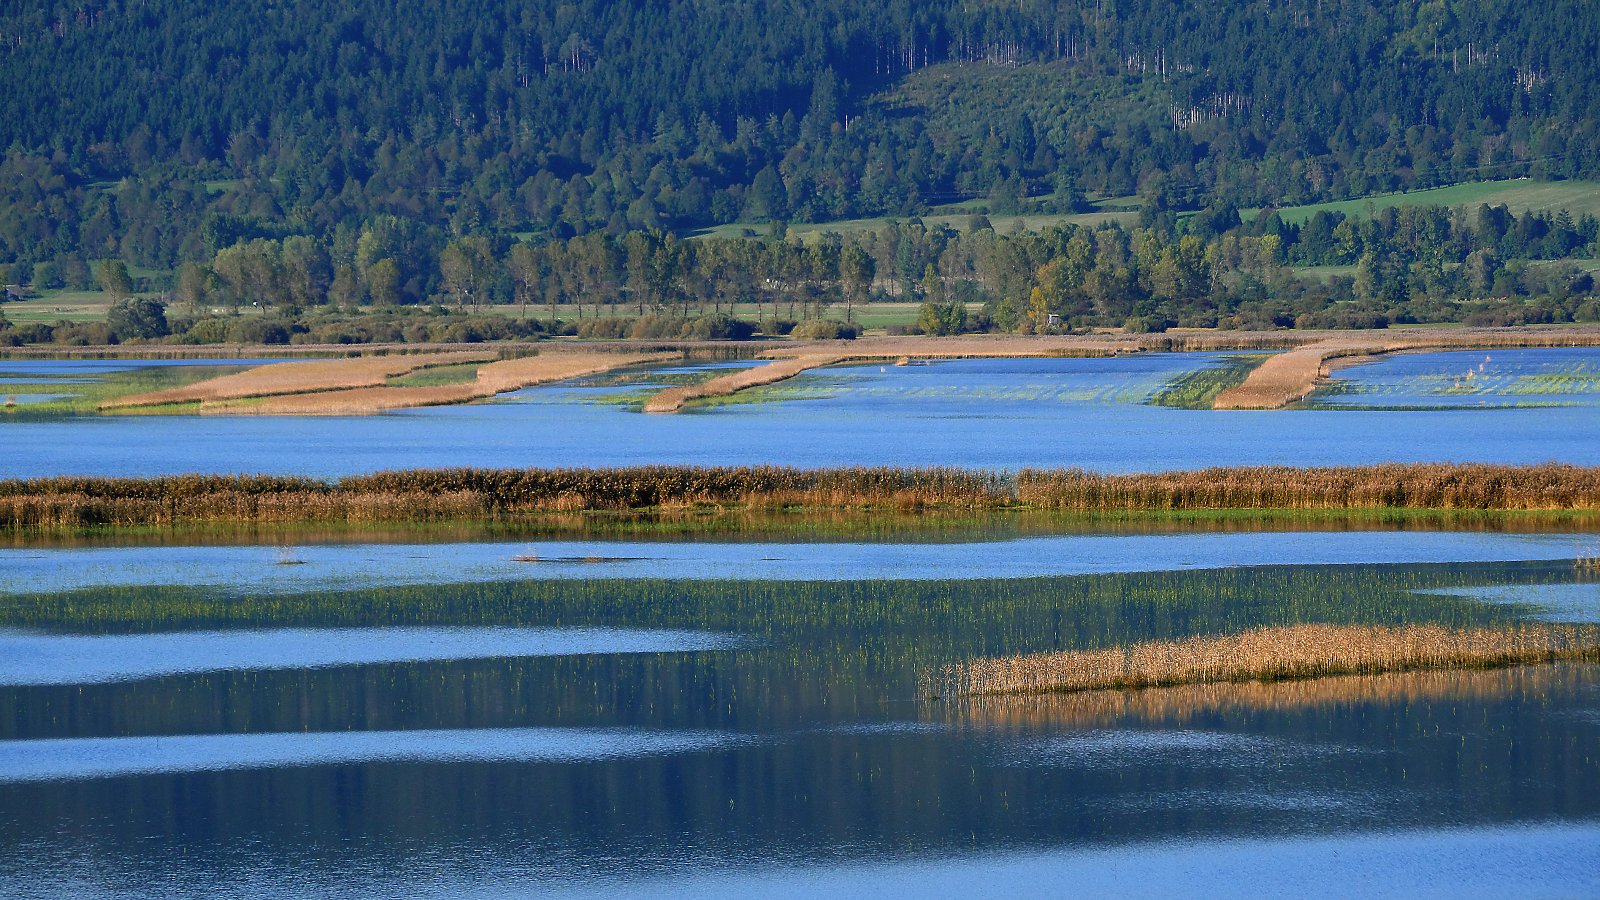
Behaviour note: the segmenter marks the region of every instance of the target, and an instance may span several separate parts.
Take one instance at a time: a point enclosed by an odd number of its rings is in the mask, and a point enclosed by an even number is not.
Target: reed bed
[[[799,509],[818,516],[828,511],[957,509],[1142,513],[1193,510],[1376,510],[1529,511],[1600,510],[1600,469],[1571,466],[1389,465],[1309,469],[1269,467],[1135,475],[1101,475],[1071,470],[994,473],[952,468],[836,468],[650,466],[612,469],[410,470],[349,477],[335,481],[264,476],[183,476],[143,479],[69,477],[0,481],[0,528],[160,524],[207,521],[394,521],[497,517],[517,514],[593,510],[663,510],[708,507],[745,510]]]
[[[744,369],[697,384],[677,386],[660,391],[645,402],[642,410],[647,413],[676,413],[693,400],[731,395],[745,389],[775,383],[792,377],[808,370],[838,363],[850,357],[836,354],[810,354],[775,361],[754,368]]]
[[[1277,681],[1212,682],[1130,690],[1096,690],[1039,694],[1000,694],[949,698],[951,702],[923,707],[925,716],[962,724],[1013,729],[1021,728],[1080,729],[1110,727],[1129,722],[1184,724],[1222,714],[1302,713],[1309,710],[1367,705],[1397,705],[1453,699],[1484,701],[1529,694],[1544,695],[1556,684],[1573,680],[1576,669],[1566,664],[1470,670],[1422,670]]]
[[[1143,643],[1103,650],[1032,654],[955,663],[923,674],[919,690],[926,698],[1087,691],[1258,680],[1267,681],[1429,669],[1488,668],[1563,660],[1600,659],[1600,626],[1532,624],[1453,631],[1436,625],[1378,626],[1306,624],[1254,630],[1232,635]]]
[[[1345,467],[1232,467],[1182,472],[1110,475],[1070,470],[1022,470],[1015,475],[1015,501],[1023,507],[1054,510],[1125,511],[1224,509],[1236,510],[1407,509],[1465,510],[1600,510],[1600,468],[1555,464],[1512,466],[1485,464],[1382,464]]]
[[[239,402],[221,401],[202,404],[201,413],[245,413],[269,415],[364,415],[394,409],[463,403],[533,386],[604,373],[616,369],[682,359],[680,354],[575,352],[550,352],[530,357],[493,361],[479,368],[473,381],[454,384],[423,386],[403,386],[387,385],[274,396],[259,402]]]
[[[400,471],[344,478],[336,481],[268,476],[182,476],[144,479],[64,478],[0,481],[0,528],[162,525],[209,521],[389,521],[490,518],[521,513],[674,508],[701,506],[852,508],[888,505],[902,510],[936,506],[981,507],[1003,493],[1002,477],[953,469],[862,468],[831,470],[805,470],[779,467],[711,468],[657,466],[621,469],[480,470],[474,469]]]
[[[497,353],[456,351],[443,353],[363,357],[322,361],[274,363],[176,388],[121,397],[103,403],[101,409],[113,409],[183,403],[215,401],[328,391],[382,385],[387,379],[429,367],[494,360]]]

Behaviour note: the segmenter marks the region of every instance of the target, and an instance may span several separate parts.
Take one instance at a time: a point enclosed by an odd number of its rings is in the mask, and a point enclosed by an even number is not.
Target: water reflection
[[[276,629],[231,631],[202,631],[125,635],[40,634],[0,630],[0,686],[63,685],[122,681],[180,674],[236,670],[310,669],[334,666],[488,658],[689,652],[728,649],[740,643],[732,636],[677,630],[637,630],[586,628],[387,628]]]
[[[537,580],[232,595],[205,588],[118,586],[64,594],[13,594],[0,603],[0,623],[37,637],[153,638],[101,647],[150,647],[191,634],[193,655],[223,658],[228,636],[351,628],[335,666],[193,670],[127,681],[0,685],[0,817],[0,883],[13,892],[94,896],[196,896],[222,884],[241,895],[742,895],[778,892],[1059,892],[1063,883],[1202,893],[1315,893],[1334,855],[1349,874],[1327,884],[1401,890],[1483,876],[1486,891],[1592,894],[1600,793],[1600,666],[1573,664],[1491,672],[1431,673],[928,704],[914,696],[917,673],[955,658],[1086,647],[1304,621],[1479,623],[1517,621],[1524,608],[1419,589],[1572,583],[1571,561],[1414,565],[1275,566],[1014,579],[889,581]],[[382,659],[362,638],[389,629],[491,631],[542,631],[570,651],[580,629],[749,636],[729,649],[577,655]],[[1218,862],[1259,867],[1242,879]],[[281,653],[302,653],[298,640],[277,640]]]
[[[530,729],[453,730],[205,735],[0,741],[0,783],[59,781],[172,773],[378,763],[560,762],[611,760],[628,757],[704,752],[748,744],[746,737],[717,732],[656,732],[633,729]]]

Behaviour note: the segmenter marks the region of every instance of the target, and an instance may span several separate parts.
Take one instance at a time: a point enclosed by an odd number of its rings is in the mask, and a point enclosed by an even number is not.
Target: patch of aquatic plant
[[[1269,354],[1243,354],[1225,356],[1220,364],[1184,373],[1150,395],[1145,401],[1149,405],[1189,409],[1211,409],[1217,397],[1224,391],[1242,384],[1251,372],[1269,358]]]
[[[1233,681],[1276,680],[1447,668],[1488,668],[1569,660],[1600,660],[1600,626],[1523,624],[1453,631],[1436,625],[1381,626],[1315,624],[1255,629],[1236,634],[1139,643],[1118,648],[980,659],[950,665],[924,674],[918,693],[926,697],[958,697],[993,694],[1042,693],[1137,688]]]
[[[385,384],[400,387],[429,387],[469,383],[475,380],[481,366],[477,362],[418,369],[405,374],[388,378]]]

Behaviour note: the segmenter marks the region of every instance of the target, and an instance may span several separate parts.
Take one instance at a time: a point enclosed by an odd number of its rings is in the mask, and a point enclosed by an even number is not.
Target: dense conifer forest
[[[1596,239],[1594,220],[1484,208],[1283,224],[1270,208],[1488,178],[1600,178],[1600,23],[1588,2],[1291,0],[1197,4],[1159,0],[1014,0],[1008,2],[785,0],[426,0],[221,4],[196,0],[81,0],[0,7],[0,261],[10,282],[49,287],[106,285],[105,260],[148,273],[125,290],[156,289],[193,310],[256,303],[274,307],[547,304],[570,326],[589,304],[689,318],[740,299],[852,304],[878,297],[985,304],[996,327],[1022,327],[1047,308],[1071,324],[1454,320],[1467,316],[1572,320],[1594,288],[1582,273],[1522,263],[1589,253]],[[1034,236],[987,232],[979,215],[1078,213],[1094,198],[1120,198],[1141,212],[1137,225],[1065,227]],[[801,244],[783,239],[785,224],[893,218],[899,223]],[[975,215],[967,228],[924,227],[914,218],[954,202]],[[1290,277],[1294,265],[1356,266],[1331,280]],[[741,222],[744,237],[689,241],[696,229]],[[1533,311],[1482,305],[1518,296],[1547,298]]]

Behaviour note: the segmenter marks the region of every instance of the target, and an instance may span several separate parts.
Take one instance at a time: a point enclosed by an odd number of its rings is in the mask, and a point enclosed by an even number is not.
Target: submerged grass
[[[0,394],[55,394],[66,395],[39,402],[21,403],[0,408],[0,415],[16,419],[46,418],[97,414],[102,406],[129,396],[173,389],[239,372],[240,366],[160,366],[134,368],[97,374],[62,376],[40,376],[39,382],[6,384]],[[193,411],[193,405],[179,411]]]
[[[1600,660],[1600,626],[1523,624],[1505,627],[1452,630],[1436,625],[1381,626],[1359,625],[1299,624],[1291,626],[1257,629],[1233,635],[1140,643],[1121,648],[989,658],[951,664],[926,673],[919,688],[925,698],[1085,691],[1260,680],[1280,680],[1446,668],[1490,668],[1565,660]]]
[[[1188,409],[1212,409],[1218,395],[1243,383],[1252,372],[1270,357],[1266,354],[1243,354],[1227,356],[1221,366],[1209,367],[1185,373],[1150,396],[1146,402],[1151,405]]]
[[[778,360],[756,368],[743,369],[696,384],[679,386],[661,391],[643,404],[643,411],[647,413],[674,413],[680,411],[690,402],[701,399],[730,396],[740,391],[782,381],[809,370],[841,362],[848,357],[836,354],[811,354],[788,359]]]
[[[470,520],[593,510],[638,511],[675,509],[849,511],[995,510],[1000,509],[1121,514],[1232,511],[1595,511],[1600,510],[1600,469],[1565,465],[1393,464],[1334,468],[1249,467],[1152,474],[1108,475],[1075,470],[1024,470],[1013,474],[956,469],[649,466],[617,469],[415,470],[346,477],[335,481],[283,476],[172,476],[153,478],[64,477],[0,481],[0,528],[171,525],[193,522],[394,521]]]

